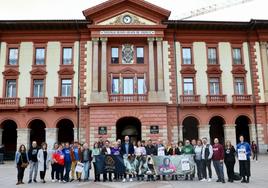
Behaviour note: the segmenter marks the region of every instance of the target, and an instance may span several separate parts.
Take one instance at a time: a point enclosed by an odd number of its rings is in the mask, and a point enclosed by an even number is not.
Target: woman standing
[[[58,147],[58,143],[55,143],[52,150],[51,151],[50,156],[51,154],[51,168],[52,168],[51,172],[51,176],[52,182],[55,182],[55,178],[54,180],[55,176],[57,167],[55,159],[53,157],[54,154],[56,153],[59,146]]]
[[[93,158],[92,162],[93,160],[94,174],[95,178],[94,182],[99,182],[100,180],[100,174],[97,174],[96,169],[96,159],[95,157],[99,155],[100,155],[101,148],[100,150],[98,142],[95,142],[93,146],[92,153]]]
[[[249,177],[251,176],[250,167],[250,163],[251,149],[249,143],[245,142],[244,141],[244,136],[241,135],[239,138],[241,143],[237,144],[237,151],[239,163],[240,177],[241,175],[243,179],[242,179],[241,183],[249,183]]]
[[[43,184],[44,182],[45,184],[45,178],[46,170],[48,169],[49,165],[50,158],[47,151],[47,145],[46,143],[42,143],[41,148],[38,152],[37,156],[38,162],[38,168],[40,172],[40,178]]]
[[[197,143],[194,149],[195,151],[195,156],[194,158],[196,163],[197,169],[197,173],[199,181],[200,179],[201,181],[203,177],[202,176],[202,168],[203,170],[202,163],[202,153],[203,145],[201,140],[199,139],[198,138]]]
[[[90,173],[91,166],[92,156],[92,152],[89,148],[87,143],[85,143],[83,144],[82,153],[82,162],[84,165],[84,181],[89,181]]]
[[[235,157],[235,149],[232,145],[230,141],[227,141],[225,146],[224,153],[224,161],[227,171],[228,178],[228,182],[233,182],[234,174]]]
[[[63,146],[61,143],[58,147],[57,151],[52,155],[52,159],[54,162],[55,167],[56,171],[56,178],[59,182],[59,183],[63,181],[64,165],[64,154],[62,150],[63,150]]]
[[[15,156],[15,160],[18,173],[17,175],[17,179],[18,181],[16,185],[23,184],[24,184],[23,180],[25,168],[27,168],[27,167],[29,163],[28,156],[26,152],[26,148],[24,144],[20,145],[19,149],[16,153]]]

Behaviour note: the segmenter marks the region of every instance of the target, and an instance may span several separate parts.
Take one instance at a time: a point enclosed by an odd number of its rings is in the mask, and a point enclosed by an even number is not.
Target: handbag
[[[28,162],[26,163],[23,162],[22,155],[21,158],[21,162],[22,160],[21,168],[27,168],[27,167],[29,163]]]

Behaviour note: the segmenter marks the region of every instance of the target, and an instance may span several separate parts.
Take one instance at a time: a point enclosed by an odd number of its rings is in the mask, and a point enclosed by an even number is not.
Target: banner
[[[195,163],[192,155],[187,155],[165,156],[124,156],[124,157],[116,155],[100,155],[96,157],[96,168],[97,174],[101,174],[107,172],[113,172],[121,174],[125,173],[133,175],[178,175],[193,174],[195,170]]]

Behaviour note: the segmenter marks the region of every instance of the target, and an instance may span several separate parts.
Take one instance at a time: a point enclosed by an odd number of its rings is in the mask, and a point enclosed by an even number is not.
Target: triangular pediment
[[[90,21],[92,25],[122,25],[126,24],[131,25],[129,24],[138,25],[161,25],[163,21],[168,20],[169,16],[170,16],[171,12],[167,10],[155,5],[143,0],[108,0],[108,1],[87,9],[83,11],[84,16]],[[126,15],[131,16],[129,17],[124,19]],[[129,23],[129,18],[132,20]]]
[[[142,17],[129,12],[125,12],[121,14],[108,19],[100,22],[98,23],[95,24],[97,25],[157,25],[157,23],[155,22]]]

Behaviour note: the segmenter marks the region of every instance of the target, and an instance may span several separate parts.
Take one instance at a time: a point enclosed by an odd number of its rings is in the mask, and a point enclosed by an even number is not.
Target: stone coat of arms
[[[122,45],[122,63],[125,64],[133,64],[134,60],[134,46],[129,44],[124,44],[126,45]]]

